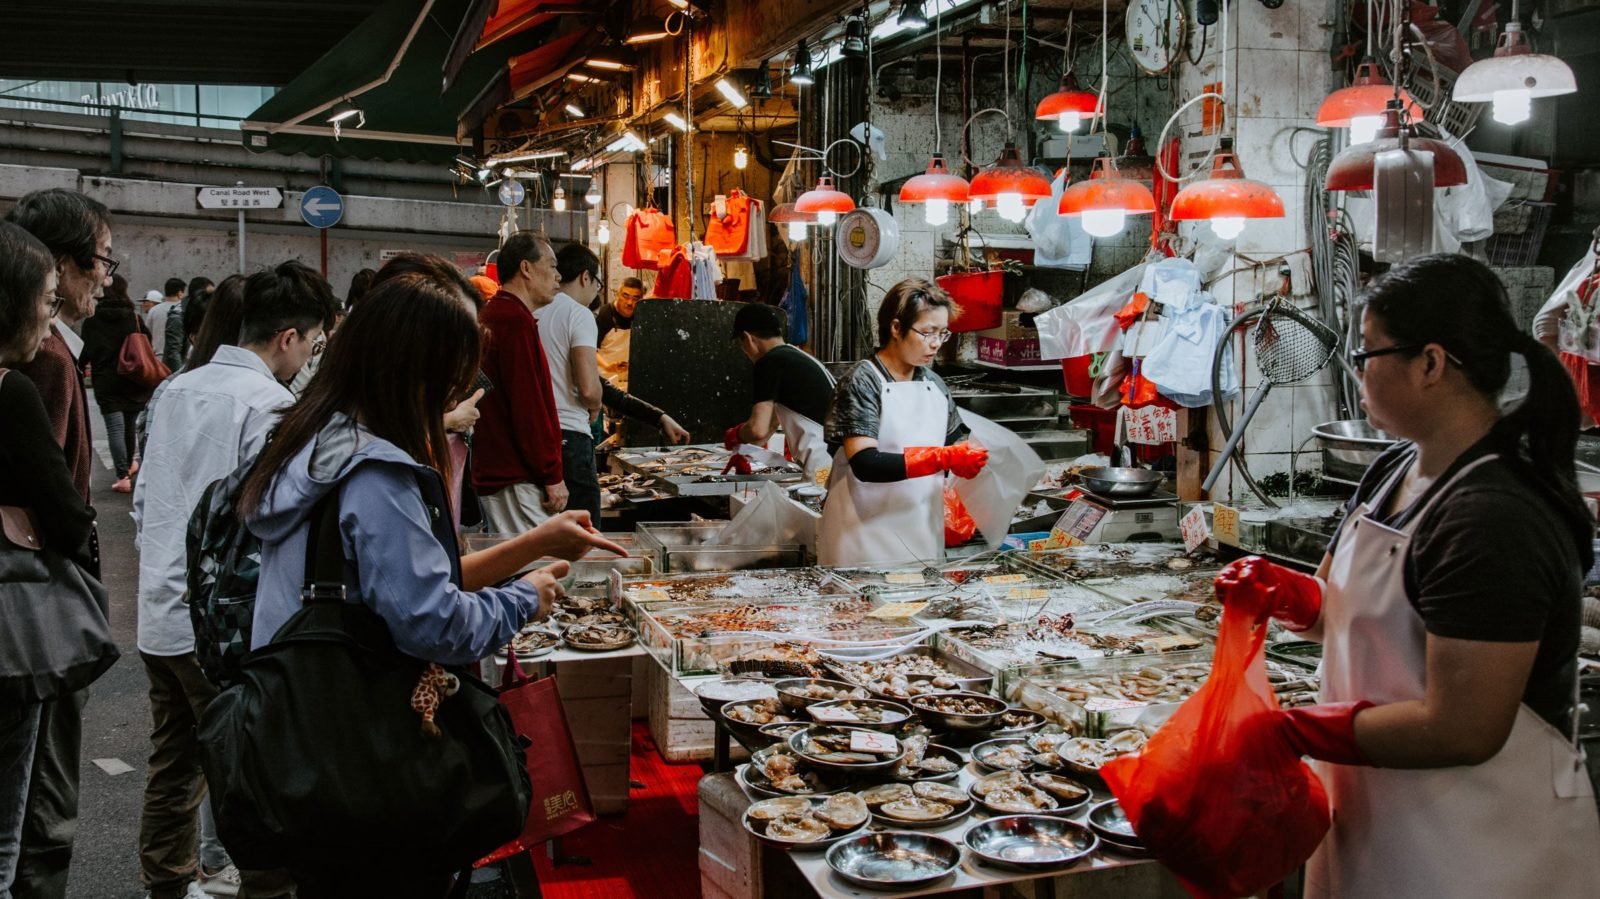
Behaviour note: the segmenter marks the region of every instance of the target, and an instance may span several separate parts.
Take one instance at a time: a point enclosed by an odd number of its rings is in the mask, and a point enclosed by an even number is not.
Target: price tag
[[[1141,708],[1147,705],[1147,703],[1125,700],[1117,700],[1100,697],[1087,699],[1083,704],[1085,711],[1096,712],[1110,711],[1124,709]]]
[[[1210,536],[1202,506],[1196,504],[1180,521],[1180,529],[1186,551],[1191,552],[1204,543]]]
[[[1216,503],[1213,507],[1213,531],[1218,542],[1234,546],[1240,546],[1239,529],[1239,513],[1234,507]]]
[[[1085,499],[1079,499],[1072,503],[1052,528],[1052,539],[1058,533],[1064,535],[1059,545],[1063,547],[1080,545],[1085,542],[1108,513],[1106,508]],[[1071,538],[1072,542],[1067,542],[1067,538]]]
[[[1034,588],[1014,587],[1007,591],[1005,598],[1015,600],[1039,600],[1048,598],[1049,594],[1047,590],[1040,588]]]
[[[892,572],[885,575],[885,581],[890,584],[917,585],[924,583],[924,575],[920,572]]]
[[[896,602],[883,605],[876,608],[869,613],[869,617],[894,620],[911,618],[922,611],[926,606],[927,602]]]
[[[1177,422],[1175,410],[1157,406],[1124,409],[1127,440],[1132,443],[1151,445],[1177,441]]]
[[[999,585],[1021,583],[1028,580],[1028,576],[1021,574],[1008,574],[1004,575],[994,575],[981,578],[981,582],[987,584]]]
[[[1032,552],[1036,552],[1054,548],[1051,544],[1052,538],[1041,538],[1028,541],[1028,551]]]
[[[834,722],[851,723],[860,721],[858,716],[849,710],[841,707],[813,707],[810,711],[815,720],[826,722]]]
[[[899,749],[897,740],[888,734],[864,730],[856,730],[851,732],[851,751],[888,755],[897,753]]]

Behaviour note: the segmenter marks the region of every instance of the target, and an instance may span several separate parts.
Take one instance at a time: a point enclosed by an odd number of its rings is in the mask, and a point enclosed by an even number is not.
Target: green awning
[[[444,66],[455,35],[471,5],[470,0],[391,0],[303,73],[254,112],[242,125],[244,146],[255,152],[299,153],[395,161],[446,162],[458,153],[471,151],[471,138],[458,139],[458,119],[491,83],[505,74],[507,58],[539,44],[554,23],[485,48],[467,59],[448,89],[441,94]],[[355,117],[341,122],[336,135],[328,117],[348,103],[359,109],[362,126]]]

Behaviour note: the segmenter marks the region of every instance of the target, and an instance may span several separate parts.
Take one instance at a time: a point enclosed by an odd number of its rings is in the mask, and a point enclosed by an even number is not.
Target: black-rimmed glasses
[[[47,303],[50,317],[55,317],[64,303],[65,298],[58,293],[53,293],[48,295],[48,299]]]
[[[1364,372],[1367,360],[1382,356],[1403,353],[1416,353],[1425,349],[1428,344],[1422,343],[1409,343],[1390,346],[1372,350],[1362,350],[1351,355],[1350,362],[1353,368],[1358,372]],[[1463,364],[1460,359],[1446,350],[1445,355],[1447,360],[1459,367]]]
[[[939,346],[948,341],[952,336],[952,331],[945,329],[940,329],[929,331],[924,331],[914,327],[910,329],[927,343],[934,346]]]
[[[95,260],[105,265],[106,269],[104,277],[109,278],[113,276],[120,265],[120,261],[98,253],[92,253],[91,257]]]

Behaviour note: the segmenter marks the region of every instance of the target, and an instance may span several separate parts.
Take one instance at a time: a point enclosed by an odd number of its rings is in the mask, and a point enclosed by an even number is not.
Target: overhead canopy
[[[457,138],[459,117],[486,88],[504,75],[507,57],[528,49],[542,38],[541,29],[526,32],[468,58],[449,88],[441,94],[442,72],[454,34],[470,6],[470,0],[390,0],[335,47],[254,112],[243,125],[245,146],[252,150],[411,161],[445,161],[470,146],[470,140]],[[341,121],[337,136],[328,118],[348,102],[360,110],[360,117]]]
[[[289,83],[384,4],[384,0],[77,0],[67,5],[55,0],[3,0],[0,4],[0,77],[150,83],[234,84],[276,86]]]

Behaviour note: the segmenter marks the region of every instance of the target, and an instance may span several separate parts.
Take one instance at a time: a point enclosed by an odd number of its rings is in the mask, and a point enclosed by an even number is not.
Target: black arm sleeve
[[[0,421],[5,422],[6,437],[0,444],[0,505],[14,505],[29,509],[46,547],[67,555],[83,567],[93,570],[93,558],[90,547],[95,512],[87,506],[74,485],[62,449],[53,438],[49,418],[33,382],[14,370],[0,380]]]
[[[907,479],[905,459],[904,454],[884,452],[874,447],[861,450],[849,459],[851,471],[856,478],[864,482],[873,482],[882,483],[903,481]]]
[[[663,410],[645,401],[618,389],[602,377],[603,404],[614,413],[629,417],[644,423],[659,427],[661,417],[666,414]]]

